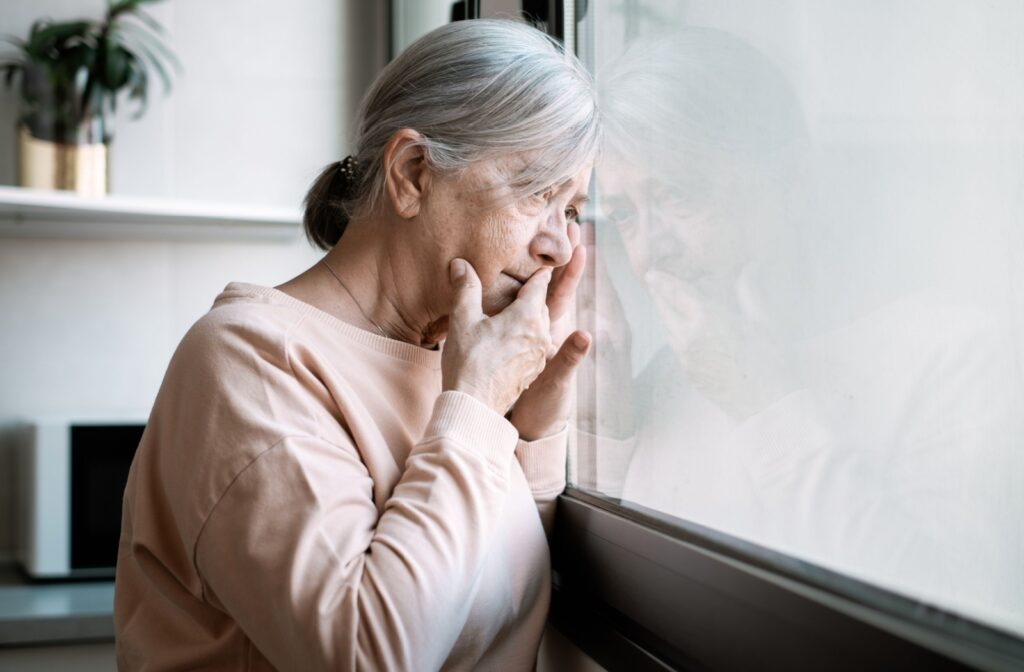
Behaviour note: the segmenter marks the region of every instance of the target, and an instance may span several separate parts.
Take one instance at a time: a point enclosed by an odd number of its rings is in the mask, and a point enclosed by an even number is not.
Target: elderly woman
[[[532,669],[549,602],[549,560],[545,532],[557,494],[563,489],[569,381],[591,340],[583,331],[552,340],[585,265],[576,217],[586,192],[598,142],[598,115],[590,79],[577,62],[539,31],[513,22],[476,20],[447,25],[417,41],[383,71],[361,104],[352,156],[325,169],[307,196],[306,233],[329,253],[315,266],[276,288],[231,282],[184,338],[169,365],[128,480],[117,572],[115,618],[122,669]]]

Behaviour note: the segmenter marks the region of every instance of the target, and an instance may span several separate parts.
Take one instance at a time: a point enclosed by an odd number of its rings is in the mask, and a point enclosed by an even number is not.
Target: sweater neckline
[[[277,289],[245,282],[229,282],[214,303],[229,296],[246,296],[257,297],[268,302],[289,307],[305,315],[327,324],[347,338],[365,347],[389,356],[438,370],[440,369],[442,347],[431,350],[357,327]]]

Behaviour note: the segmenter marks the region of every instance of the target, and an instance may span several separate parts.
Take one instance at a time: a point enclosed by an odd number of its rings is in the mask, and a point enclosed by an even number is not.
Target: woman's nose
[[[573,247],[569,237],[567,223],[563,217],[552,216],[537,233],[532,240],[530,246],[531,256],[538,260],[544,266],[558,267],[567,264],[572,257]]]

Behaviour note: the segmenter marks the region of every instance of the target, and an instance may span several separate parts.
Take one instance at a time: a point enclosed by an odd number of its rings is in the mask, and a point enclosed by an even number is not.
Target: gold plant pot
[[[81,195],[94,197],[107,195],[109,183],[109,146],[105,143],[74,144],[53,142],[33,137],[25,125],[19,127],[18,158],[18,185],[24,187],[73,191]]]

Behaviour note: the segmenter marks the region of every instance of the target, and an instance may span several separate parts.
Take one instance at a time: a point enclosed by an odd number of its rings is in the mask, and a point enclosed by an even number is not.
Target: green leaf
[[[135,112],[132,116],[132,119],[137,119],[141,117],[147,109],[148,97],[148,74],[144,67],[140,67],[132,69],[132,74],[129,81],[129,98],[138,101],[138,106]]]
[[[120,16],[134,13],[139,11],[139,6],[143,4],[150,4],[161,0],[121,0],[108,6],[107,16],[108,20],[112,20]]]
[[[95,50],[90,46],[84,43],[79,43],[62,51],[60,64],[62,68],[65,68],[72,79],[82,67],[89,67],[93,61]]]
[[[162,83],[165,95],[169,93],[172,87],[170,74],[169,74],[165,65],[149,46],[143,43],[138,37],[131,35],[123,34],[124,42],[127,47],[140,59],[139,66],[143,68],[148,66],[155,70]]]
[[[151,15],[139,7],[133,14],[132,16],[143,23],[157,34],[163,36],[167,36],[167,30]]]
[[[108,9],[108,15],[113,16],[121,13],[133,11],[140,1],[141,0],[120,0],[120,1],[109,4]]]
[[[120,26],[125,34],[129,33],[138,38],[139,42],[143,44],[156,54],[153,55],[170,64],[176,73],[180,75],[183,69],[180,61],[170,48],[158,37],[152,33],[146,30],[140,25],[132,23],[125,23]]]
[[[28,43],[27,41],[20,38],[16,36],[9,34],[4,34],[6,35],[0,36],[0,40],[7,42],[17,47],[22,50],[24,50]]]
[[[112,92],[116,92],[126,84],[128,75],[128,62],[132,55],[122,47],[109,40],[106,43],[106,51],[104,61],[104,68],[102,80],[103,85]]]
[[[47,18],[40,18],[35,21],[30,28],[30,39],[35,36],[38,32],[40,30],[51,22],[51,20]]]
[[[53,24],[34,32],[30,40],[29,49],[32,53],[42,55],[51,47],[72,37],[84,37],[92,24],[87,21],[75,21],[63,23]]]

